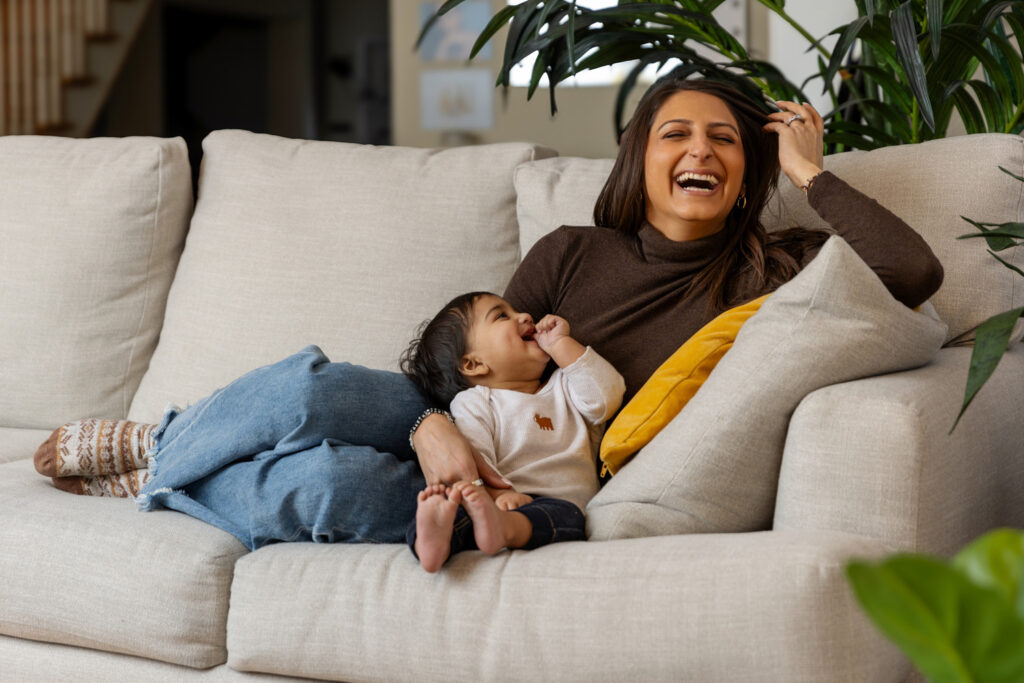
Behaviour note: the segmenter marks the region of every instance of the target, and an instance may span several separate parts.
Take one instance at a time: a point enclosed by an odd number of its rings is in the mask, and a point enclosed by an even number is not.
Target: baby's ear
[[[490,368],[480,359],[474,356],[468,354],[463,356],[460,365],[460,373],[467,377],[479,377],[488,373]]]

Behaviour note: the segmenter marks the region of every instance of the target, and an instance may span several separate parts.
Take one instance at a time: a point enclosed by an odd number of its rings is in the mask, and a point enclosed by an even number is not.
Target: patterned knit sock
[[[145,455],[153,446],[153,431],[157,425],[118,420],[86,419],[62,425],[40,447],[35,456],[35,467],[40,473],[50,477],[93,476],[130,472],[147,466]]]
[[[142,487],[149,479],[149,469],[138,469],[125,473],[88,477],[75,476],[61,477],[54,477],[52,480],[55,487],[66,492],[82,495],[127,498],[134,498]]]

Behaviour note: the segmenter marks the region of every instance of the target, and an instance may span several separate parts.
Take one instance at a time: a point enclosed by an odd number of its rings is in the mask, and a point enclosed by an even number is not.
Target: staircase
[[[52,134],[76,137],[88,137],[153,0],[0,0],[0,135],[23,134]]]

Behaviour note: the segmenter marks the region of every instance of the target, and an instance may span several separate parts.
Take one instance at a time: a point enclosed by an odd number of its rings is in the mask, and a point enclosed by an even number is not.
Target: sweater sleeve
[[[495,421],[486,394],[474,388],[459,392],[453,399],[450,408],[458,429],[485,459],[489,465],[496,469],[497,461],[495,443]]]
[[[536,320],[556,310],[563,260],[566,244],[566,232],[564,228],[559,228],[538,240],[523,259],[506,288],[504,298],[518,311],[528,313]]]
[[[808,193],[808,200],[813,209],[846,240],[879,277],[893,296],[909,307],[917,307],[937,291],[943,280],[943,267],[923,238],[901,219],[876,201],[855,189],[833,174],[825,171],[815,180]],[[816,255],[818,248],[806,254],[805,261]]]
[[[588,346],[583,355],[562,371],[569,399],[590,425],[599,425],[615,414],[620,406],[625,390],[625,384],[623,378],[609,362]]]

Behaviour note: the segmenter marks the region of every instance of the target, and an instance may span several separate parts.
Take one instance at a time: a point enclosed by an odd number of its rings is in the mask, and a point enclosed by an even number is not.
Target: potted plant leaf
[[[853,562],[848,565],[847,574],[858,601],[880,631],[896,644],[928,679],[938,683],[1005,682],[1024,681],[1024,531],[1001,529],[987,533],[963,549],[949,562],[925,555],[897,554],[877,563]]]
[[[961,409],[954,423],[954,428],[980,389],[991,376],[1009,345],[1013,331],[1018,321],[1024,314],[1024,307],[1017,307],[995,315],[983,322],[976,330],[966,389]],[[1024,271],[1001,257],[997,253],[1024,243],[1024,222],[995,223],[983,222],[961,216],[964,220],[975,226],[979,232],[963,235],[960,239],[982,238],[986,240],[991,255],[1003,265],[1024,277]],[[1022,182],[1024,177],[1016,175],[1003,167],[999,167],[1001,171]]]

